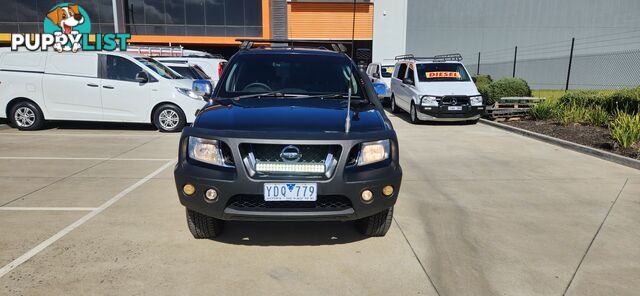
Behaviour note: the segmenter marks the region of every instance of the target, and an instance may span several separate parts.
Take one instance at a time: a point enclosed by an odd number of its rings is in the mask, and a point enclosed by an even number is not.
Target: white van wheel
[[[410,117],[411,123],[415,124],[420,122],[418,121],[420,121],[417,116],[417,110],[414,103],[412,103],[410,107]]]
[[[12,107],[10,114],[10,119],[13,124],[20,130],[37,130],[41,128],[44,122],[44,117],[42,113],[38,107],[34,104],[30,102],[21,102]]]
[[[397,106],[396,104],[395,97],[392,93],[390,105],[390,109],[392,113],[397,113],[399,111]]]
[[[154,113],[153,121],[155,126],[162,132],[176,132],[181,131],[184,126],[186,122],[185,116],[179,108],[169,104],[158,107]]]

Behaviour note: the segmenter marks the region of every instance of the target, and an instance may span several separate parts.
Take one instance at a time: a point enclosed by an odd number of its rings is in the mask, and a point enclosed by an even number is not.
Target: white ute
[[[396,112],[403,110],[410,113],[411,122],[416,123],[423,121],[458,121],[476,123],[485,111],[483,100],[467,70],[461,62],[463,58],[458,54],[451,54],[420,58],[409,54],[396,57],[397,61],[391,83],[391,111]]]
[[[83,52],[71,53],[12,51],[0,50],[0,118],[8,118],[10,124],[22,130],[35,130],[41,128],[46,120],[96,121],[109,122],[153,123],[161,132],[176,132],[181,130],[183,126],[195,120],[195,113],[207,103],[202,96],[192,90],[193,80],[185,79],[170,69],[151,58],[119,52]]]
[[[372,83],[381,83],[385,85],[386,92],[383,94],[378,95],[383,103],[389,102],[391,95],[391,78],[394,71],[394,64],[386,63],[374,62],[369,65],[366,72]]]

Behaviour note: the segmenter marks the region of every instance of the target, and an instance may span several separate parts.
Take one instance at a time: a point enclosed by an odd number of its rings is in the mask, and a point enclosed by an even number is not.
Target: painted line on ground
[[[53,133],[31,132],[1,132],[0,135],[5,136],[43,136],[66,137],[116,137],[120,138],[125,137],[155,137],[170,136],[170,134],[151,133],[147,134],[103,134],[71,133]]]
[[[637,160],[587,146],[579,144],[553,137],[542,134],[496,122],[484,119],[480,119],[482,123],[491,126],[524,136],[571,150],[588,155],[635,169],[640,169],[640,160]]]
[[[0,207],[0,211],[93,211],[97,209],[98,208],[88,207]]]
[[[114,196],[94,210],[77,220],[60,231],[22,255],[0,269],[0,278],[1,278],[51,245],[72,231],[85,223],[118,201],[129,193],[142,185],[174,164],[175,160],[173,160],[166,163],[156,170]]]
[[[95,160],[106,161],[104,160],[113,161],[171,161],[176,159],[154,158],[97,158],[89,157],[85,158],[79,157],[80,158],[72,157],[32,157],[10,156],[0,156],[0,160]]]

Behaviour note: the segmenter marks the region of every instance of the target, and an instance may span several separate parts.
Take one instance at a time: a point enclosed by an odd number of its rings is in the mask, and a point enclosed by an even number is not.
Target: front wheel
[[[41,129],[44,124],[44,117],[42,112],[38,106],[30,102],[25,101],[16,104],[11,108],[10,115],[10,122],[16,127],[20,130],[36,130]]]
[[[203,214],[191,210],[186,208],[186,214],[188,226],[189,229],[194,238],[199,239],[208,239],[213,238],[221,234],[224,226],[224,221],[222,220],[207,216]]]
[[[368,217],[357,220],[356,223],[359,230],[363,235],[367,236],[376,237],[380,237],[385,236],[389,229],[392,223],[393,219],[393,206],[381,212]]]
[[[392,94],[390,101],[390,107],[391,113],[398,113],[399,111],[397,105],[396,106],[395,96]]]
[[[166,104],[157,108],[153,115],[153,122],[160,132],[177,132],[181,131],[186,124],[186,118],[184,114],[181,109],[173,105]]]
[[[415,104],[412,103],[410,109],[410,117],[411,123],[416,124],[420,122],[417,115],[417,107],[416,109]]]

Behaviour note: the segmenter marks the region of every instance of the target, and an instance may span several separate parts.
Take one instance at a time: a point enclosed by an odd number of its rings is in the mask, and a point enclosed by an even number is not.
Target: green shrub
[[[503,78],[492,83],[488,85],[487,98],[485,98],[488,104],[492,104],[504,97],[530,97],[532,93],[530,88],[528,84],[525,80],[518,78]]]
[[[491,76],[489,75],[477,75],[479,76],[475,76],[476,80],[475,83],[478,88],[482,87],[487,86],[493,82],[493,80]]]
[[[597,126],[606,126],[609,120],[609,113],[603,108],[599,106],[595,106],[597,107],[592,107],[587,110],[586,117],[586,123],[590,125]]]
[[[619,111],[623,111],[630,114],[635,114],[639,113],[640,109],[640,87],[636,87],[636,88],[620,90],[610,95],[605,107],[611,114],[615,113]]]
[[[609,120],[609,113],[603,108],[598,106],[594,107],[587,107],[576,105],[571,105],[569,106],[558,106],[556,110],[558,110],[558,120],[564,125],[574,123],[585,124],[595,126],[606,126]]]
[[[580,106],[564,106],[559,113],[558,118],[561,124],[566,125],[574,123],[582,123],[586,122],[588,110],[587,108]]]
[[[533,119],[538,120],[545,120],[555,118],[557,115],[559,106],[556,101],[551,99],[546,100],[532,106],[530,110],[530,115]]]
[[[481,86],[477,87],[478,90],[480,94],[483,98],[484,104],[488,105],[492,105],[494,103],[490,98],[489,90],[489,86],[487,85],[483,85],[485,86]]]
[[[602,106],[606,105],[606,101],[608,100],[607,96],[598,91],[570,91],[567,92],[559,98],[559,103],[564,106],[570,107],[574,106],[583,107]]]
[[[611,134],[615,141],[619,143],[621,147],[628,148],[640,141],[640,114],[631,115],[623,112],[618,112],[615,116],[609,127]]]
[[[631,114],[637,114],[640,110],[640,87],[630,89],[625,89],[617,91],[606,90],[596,91],[571,91],[566,93],[560,97],[559,101],[561,105],[566,106],[597,107],[601,107],[612,115],[620,111],[621,111]]]

